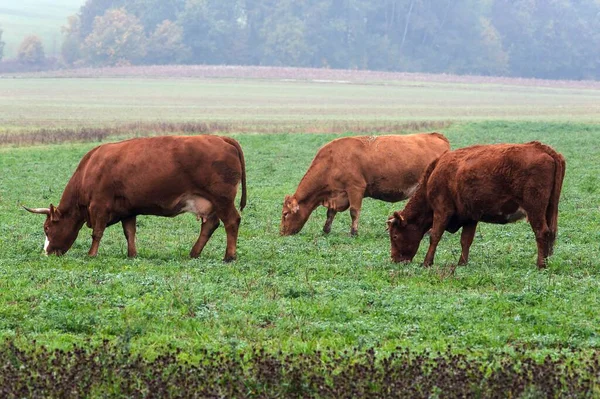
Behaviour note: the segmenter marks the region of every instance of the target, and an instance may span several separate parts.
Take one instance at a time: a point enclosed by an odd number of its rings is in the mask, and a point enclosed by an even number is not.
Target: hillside
[[[6,43],[4,57],[9,58],[16,56],[18,46],[25,36],[33,34],[41,37],[48,55],[53,55],[59,53],[62,40],[60,27],[66,24],[67,17],[76,13],[85,0],[22,0],[18,2],[10,2],[4,1],[0,2],[0,27],[4,30],[3,39]]]

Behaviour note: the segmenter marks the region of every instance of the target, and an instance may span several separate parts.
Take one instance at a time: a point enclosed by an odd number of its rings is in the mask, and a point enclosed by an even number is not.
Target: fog
[[[596,0],[462,0],[305,0],[89,0],[83,5],[81,0],[36,1],[26,0],[19,2],[0,0],[0,27],[3,31],[4,59],[19,58],[23,40],[30,35],[39,36],[46,59],[51,58],[54,66],[92,66],[182,64],[261,65],[505,76],[531,77],[555,79],[597,79],[600,72],[600,3]],[[41,57],[32,57],[39,63]]]

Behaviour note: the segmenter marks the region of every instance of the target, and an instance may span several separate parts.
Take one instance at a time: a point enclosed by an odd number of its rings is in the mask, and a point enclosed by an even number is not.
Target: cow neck
[[[406,219],[409,224],[416,224],[425,232],[433,225],[433,211],[428,202],[426,195],[427,188],[425,184],[421,184],[417,190],[410,199],[403,211],[402,214]]]
[[[294,195],[300,206],[305,206],[310,213],[322,202],[326,195],[325,191],[326,187],[323,183],[323,180],[312,166],[302,179]]]
[[[81,215],[80,209],[82,205],[80,199],[81,193],[78,175],[80,174],[76,172],[69,181],[63,192],[58,208],[62,214],[67,215],[74,216],[80,219]]]

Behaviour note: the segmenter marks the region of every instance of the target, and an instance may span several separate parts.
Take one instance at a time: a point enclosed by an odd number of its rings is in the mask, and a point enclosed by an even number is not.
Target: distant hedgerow
[[[125,346],[104,341],[102,345],[51,351],[35,344],[29,349],[21,349],[8,340],[0,349],[0,396],[4,398],[89,397],[176,398],[199,397],[322,397],[327,398],[374,397],[447,398],[470,397],[496,398],[517,397],[597,397],[600,393],[600,352],[568,352],[538,361],[524,352],[495,354],[484,357],[453,353],[450,349],[444,353],[418,353],[399,348],[389,355],[377,356],[374,351],[317,352],[310,354],[273,354],[258,348],[241,354],[204,351],[185,355],[198,359],[194,361],[184,360],[180,350],[169,350],[151,361],[131,352]]]
[[[234,123],[222,122],[147,122],[129,123],[111,127],[86,127],[57,129],[51,128],[41,128],[36,130],[17,133],[0,133],[0,145],[17,145],[50,144],[69,142],[92,142],[101,141],[113,136],[142,137],[163,134],[196,134],[231,133],[251,132],[256,133],[324,133],[343,134],[341,133],[369,134],[400,133],[418,131],[426,131],[445,128],[449,126],[451,122],[443,121],[413,121],[376,124],[352,122],[335,122],[328,124],[320,123],[312,125],[310,123],[291,126],[274,123],[255,124],[250,125],[239,122]]]

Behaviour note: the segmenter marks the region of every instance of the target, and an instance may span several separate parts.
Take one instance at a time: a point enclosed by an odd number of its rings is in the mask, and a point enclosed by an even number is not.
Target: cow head
[[[44,247],[44,251],[46,255],[53,254],[59,256],[65,254],[70,248],[74,242],[83,224],[75,215],[65,214],[51,204],[49,208],[33,208],[23,207],[29,212],[37,214],[43,214],[47,216],[44,225],[45,240]]]
[[[387,224],[391,242],[391,257],[394,262],[411,262],[419,247],[420,242],[424,235],[424,231],[417,224],[408,222],[405,216],[400,212],[395,212],[392,217],[388,219]]]
[[[304,225],[308,217],[305,213],[305,210],[301,208],[295,196],[286,195],[284,201],[283,205],[280,229],[281,235],[293,235],[299,232]]]

